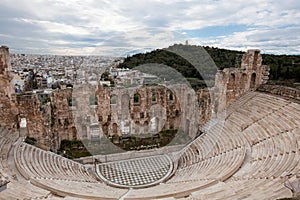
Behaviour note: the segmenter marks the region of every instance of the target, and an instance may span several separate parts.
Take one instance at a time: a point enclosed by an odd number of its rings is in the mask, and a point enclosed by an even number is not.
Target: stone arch
[[[159,118],[157,117],[153,117],[150,121],[150,126],[151,132],[152,134],[156,134],[158,132],[159,128]]]
[[[233,73],[231,73],[229,77],[229,81],[227,87],[227,89],[231,90],[232,89],[235,87],[235,74]]]
[[[172,101],[174,100],[174,96],[172,92],[170,92],[169,95],[169,100]]]
[[[154,92],[152,92],[152,96],[151,99],[152,103],[156,103],[157,101],[157,94]]]
[[[140,122],[138,121],[136,121],[134,125],[134,129],[135,133],[134,131],[135,134],[140,134],[140,130],[141,132],[140,127]]]
[[[174,122],[175,121],[171,120],[169,122],[169,129],[174,129]]]
[[[252,73],[250,81],[250,89],[254,89],[256,84],[256,73]]]
[[[103,133],[106,135],[108,135],[108,124],[106,123],[105,122],[102,126]]]
[[[113,94],[113,95],[110,96],[110,104],[113,105],[117,104],[117,96]]]
[[[145,121],[143,126],[144,128],[144,133],[148,133],[149,129],[148,128],[149,124],[148,121]]]
[[[130,98],[128,94],[123,94],[121,98],[121,109],[123,114],[125,114],[129,113],[130,103]]]
[[[118,135],[118,125],[115,123],[113,123],[112,127],[112,131],[113,135]]]
[[[130,126],[130,121],[128,120],[124,120],[122,121],[121,122],[121,126],[122,136],[130,136],[131,127]]]
[[[141,98],[140,94],[137,92],[134,94],[133,101],[134,99],[134,104],[140,104]]]
[[[247,84],[247,74],[245,73],[243,73],[240,80],[240,87],[243,89],[245,89]]]
[[[258,59],[259,55],[259,51],[255,51],[254,53],[253,62],[253,70],[257,70]]]

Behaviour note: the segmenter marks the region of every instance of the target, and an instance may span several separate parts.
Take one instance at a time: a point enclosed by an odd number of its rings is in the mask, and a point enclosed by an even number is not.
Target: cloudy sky
[[[282,1],[276,0],[254,0],[250,1],[240,0],[188,0],[184,1],[176,0],[52,0],[1,0],[0,15],[0,45],[6,45],[10,47],[11,52],[19,53],[60,54],[76,54],[89,55],[93,54],[121,56],[138,51],[143,51],[170,46],[175,43],[183,43],[187,40],[192,44],[205,45],[223,48],[242,50],[253,48],[259,48],[264,53],[287,54],[300,54],[300,0],[286,0]]]

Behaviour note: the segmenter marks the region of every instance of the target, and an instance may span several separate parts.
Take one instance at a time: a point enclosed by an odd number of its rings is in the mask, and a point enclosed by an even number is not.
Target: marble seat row
[[[178,169],[174,176],[168,183],[183,182],[191,181],[206,180],[224,180],[237,171],[242,164],[244,159],[245,153],[245,148],[241,147],[241,148],[231,150],[204,160],[184,168]]]
[[[31,181],[34,185],[38,186],[43,189],[47,190],[62,197],[66,197],[68,196],[83,199],[119,199],[125,194],[128,192],[128,189],[124,189],[114,188],[107,186],[105,183],[101,182],[84,182],[73,180],[68,180],[49,178],[32,178]]]
[[[20,183],[16,181],[13,181],[7,184],[7,188],[0,193],[0,200],[17,199],[27,200],[38,199],[46,199],[50,194],[50,192],[48,191],[32,185],[33,184],[27,183]]]
[[[291,196],[290,192],[287,188],[283,187],[282,188],[283,180],[278,178],[276,179],[260,179],[238,180],[230,181],[225,183],[221,182],[211,187],[200,190],[192,193],[187,199],[191,200],[218,199],[224,199],[228,200],[237,199],[250,199],[248,200],[257,199],[276,199]]]
[[[24,143],[20,143],[15,152],[15,160],[18,168],[21,173],[26,179],[35,178],[53,178],[71,180],[93,182],[98,182],[90,172],[89,169],[80,164],[51,152],[45,151],[31,145]]]
[[[233,177],[238,177],[243,179],[248,178],[272,178],[283,177],[284,174],[291,173],[298,164],[299,155],[299,151],[297,151],[297,144],[293,132],[286,132],[274,136],[264,140],[252,146],[251,153],[251,160],[244,168]],[[243,171],[245,173],[240,173]]]
[[[18,137],[18,133],[7,129],[3,127],[0,127],[0,153],[1,151],[0,160],[0,176],[2,180],[6,180],[6,185],[4,190],[0,192],[0,200],[15,199],[23,199],[27,200],[37,198],[46,198],[50,193],[50,192],[39,188],[34,186],[29,183],[25,182],[20,182],[21,180],[17,178],[16,174],[19,173],[11,167],[9,163],[11,158],[12,161],[13,159],[9,156],[13,155],[13,151],[14,145]]]
[[[1,176],[6,178],[7,179],[13,175],[13,172],[9,169],[8,164],[8,159],[9,153],[15,140],[17,139],[18,135],[17,133],[9,130],[2,127],[0,127],[1,131],[0,132],[0,172]]]

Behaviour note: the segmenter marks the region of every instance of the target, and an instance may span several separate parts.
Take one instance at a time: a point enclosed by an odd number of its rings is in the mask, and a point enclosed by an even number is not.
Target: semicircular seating
[[[26,187],[16,181],[12,184],[8,183],[13,187],[32,188],[27,192],[26,196],[51,198],[54,194],[64,197],[68,197],[88,199],[153,199],[157,198],[182,199],[274,199],[284,197],[291,197],[292,193],[283,184],[288,180],[299,181],[300,165],[299,161],[300,155],[300,104],[280,97],[257,92],[249,92],[235,102],[222,113],[219,118],[213,119],[201,129],[202,134],[180,151],[172,154],[168,155],[173,161],[174,169],[170,175],[155,186],[143,188],[128,188],[124,189],[111,186],[100,180],[94,174],[95,168],[81,164],[21,142],[14,145],[8,142],[6,137],[0,137],[0,146],[1,152],[10,152],[2,154],[2,161],[0,167],[2,177],[6,177],[13,182],[12,176],[19,173],[30,181]],[[18,170],[13,169],[8,173],[7,166],[12,155]],[[152,168],[146,165],[135,165],[145,171]],[[118,163],[110,163],[118,170]],[[33,188],[38,188],[37,192],[32,194]],[[7,147],[14,150],[14,156]],[[4,190],[5,194],[13,190]],[[138,178],[142,180],[144,176]],[[19,194],[15,194],[16,199]]]

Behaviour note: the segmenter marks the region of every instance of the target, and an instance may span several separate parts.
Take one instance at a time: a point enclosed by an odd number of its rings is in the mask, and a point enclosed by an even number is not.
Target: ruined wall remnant
[[[61,140],[86,139],[98,139],[102,136],[107,135],[124,136],[132,134],[138,135],[147,133],[153,134],[162,130],[179,129],[192,138],[196,136],[198,128],[214,117],[242,95],[249,90],[255,90],[261,85],[267,83],[270,67],[262,65],[262,59],[259,50],[249,50],[242,58],[241,68],[227,68],[217,72],[214,87],[195,91],[184,85],[161,86],[163,85],[134,87],[121,89],[115,88],[106,88],[99,85],[81,85],[75,89],[66,89],[54,90],[50,93],[44,95],[49,99],[45,102],[39,93],[29,92],[15,96],[10,75],[11,66],[7,47],[0,47],[0,107],[1,111],[0,120],[0,125],[11,128],[16,128],[20,120],[25,118],[27,123],[27,135],[36,139],[39,146],[45,149],[58,150]],[[282,93],[289,95],[294,92],[288,91]]]
[[[223,70],[219,70],[216,75],[215,81],[214,94],[215,97],[214,102],[215,108],[215,112],[220,112],[228,106],[246,92],[252,90],[256,90],[260,85],[265,84],[268,80],[269,70],[270,70],[269,66],[262,65],[262,57],[259,50],[248,50],[243,56],[241,66],[241,68],[226,68]]]
[[[291,99],[296,99],[294,100],[300,101],[300,90],[295,88],[288,87],[279,85],[272,85],[264,84],[266,85],[261,85],[258,89],[258,91],[264,92],[272,94],[277,95]]]
[[[1,112],[0,119],[0,126],[2,126],[8,128],[16,129],[18,125],[18,109],[15,103],[16,99],[14,93],[14,88],[12,82],[11,69],[11,65],[10,60],[9,51],[8,47],[2,46],[0,48],[0,108]]]
[[[198,119],[199,123],[200,128],[212,118],[213,110],[212,112],[213,107],[212,102],[213,97],[212,96],[213,94],[211,90],[207,88],[208,89],[201,89],[197,91],[197,98],[199,109],[198,115],[199,117]]]
[[[91,124],[100,123],[99,133],[93,132],[97,135],[111,135],[124,136],[132,134],[138,135],[148,133],[156,133],[161,130],[176,129],[182,130],[191,135],[195,134],[198,124],[198,120],[193,116],[197,116],[195,108],[197,106],[192,106],[193,102],[196,102],[195,95],[189,92],[185,86],[176,85],[178,86],[169,88],[162,86],[157,86],[133,88],[119,89],[104,88],[100,86],[96,90],[95,95],[97,98],[97,105],[90,105],[90,108],[85,108],[85,110],[89,110],[90,115],[88,120]],[[90,139],[93,133],[90,129],[89,124],[86,124],[87,120],[79,119],[78,122],[83,120],[82,127],[86,126],[86,131],[82,131],[83,135]],[[77,105],[82,118],[86,119],[88,114],[81,110],[81,106]],[[81,99],[80,102],[87,102],[87,100]],[[88,109],[94,109],[96,113],[94,113]],[[79,96],[87,96],[85,95],[76,95]],[[95,117],[96,116],[97,120],[95,123]]]
[[[73,118],[71,101],[72,95],[72,89],[65,89],[63,90],[55,90],[51,95],[51,129],[53,144],[53,148],[56,149],[59,147],[61,140],[75,140],[80,138],[77,135],[76,129],[74,124],[74,120]]]
[[[20,118],[25,118],[27,122],[27,136],[32,137],[33,137],[37,140],[39,145],[47,147],[49,145],[47,132],[48,130],[48,126],[47,121],[49,114],[50,105],[42,105],[36,94],[32,93],[25,93],[27,94],[19,95],[17,97],[18,106],[20,113]]]

